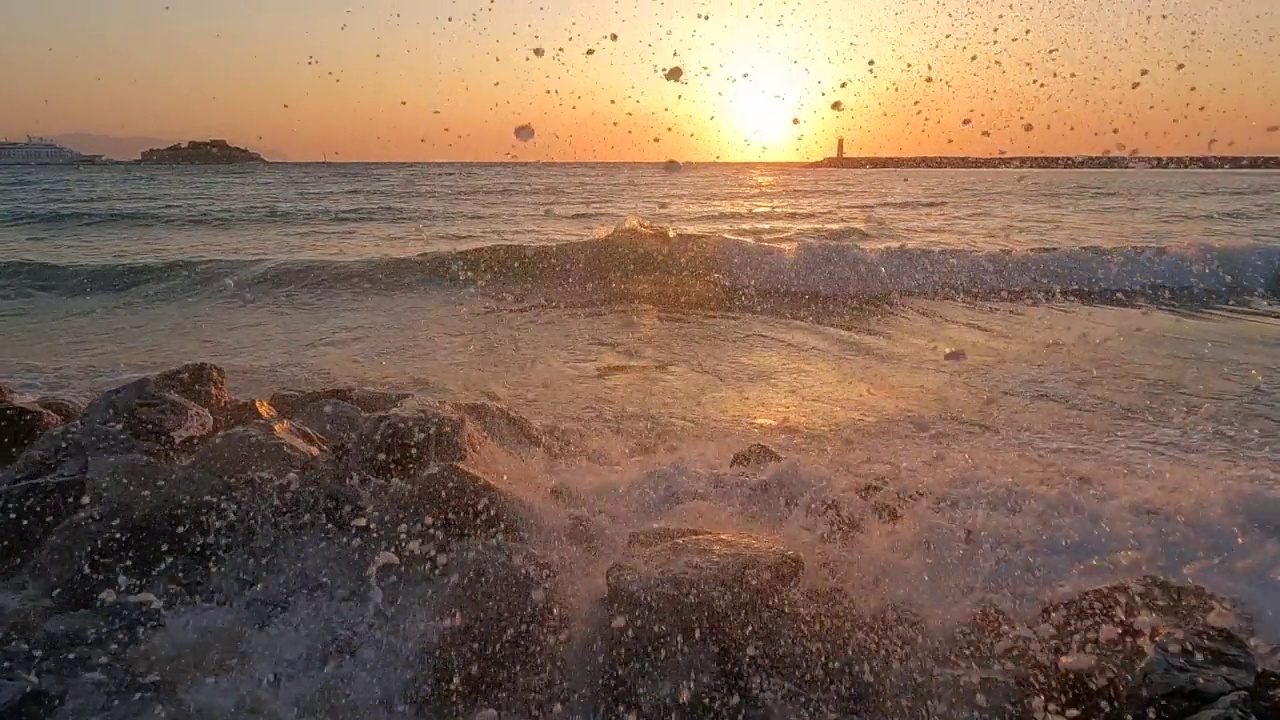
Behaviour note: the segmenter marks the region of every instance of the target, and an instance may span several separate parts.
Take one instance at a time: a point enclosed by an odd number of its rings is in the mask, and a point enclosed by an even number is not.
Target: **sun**
[[[766,66],[744,71],[733,78],[731,89],[726,93],[733,130],[744,139],[752,143],[768,146],[783,143],[794,137],[796,130],[792,120],[797,116],[796,86],[789,83],[788,73],[779,66]]]

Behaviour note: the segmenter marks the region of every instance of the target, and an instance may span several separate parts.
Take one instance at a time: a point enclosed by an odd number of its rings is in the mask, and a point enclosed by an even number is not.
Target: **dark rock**
[[[561,641],[567,634],[568,613],[556,597],[553,570],[529,550],[500,543],[466,540],[448,546],[448,584],[440,603],[440,617],[457,618],[443,628],[437,645],[426,651],[416,701],[426,717],[470,717],[477,707],[491,707],[518,717],[548,717],[564,683]]]
[[[22,481],[0,489],[0,575],[7,575],[29,560],[33,553],[53,530],[79,510],[87,485],[87,480],[82,475],[64,478],[44,478]]]
[[[356,406],[341,400],[329,399],[315,402],[303,408],[296,413],[293,419],[318,434],[330,448],[341,447],[349,447],[359,436],[364,426],[365,414]]]
[[[632,532],[628,534],[627,543],[628,548],[637,549],[651,548],[684,538],[715,534],[713,531],[695,528],[677,527],[656,527]]]
[[[1264,663],[1257,676],[1251,693],[1254,706],[1260,720],[1264,720],[1268,718],[1280,718],[1280,667]]]
[[[410,530],[423,529],[442,534],[448,538],[473,537],[501,537],[509,540],[524,537],[530,529],[530,511],[517,499],[490,481],[455,464],[444,464],[422,473],[410,481],[391,484],[374,499],[374,507],[387,527],[406,525]]]
[[[37,406],[24,404],[0,403],[0,466],[9,465],[43,435],[62,423],[62,419],[57,415]]]
[[[1254,713],[1252,700],[1247,692],[1237,692],[1221,698],[1208,707],[1201,710],[1193,715],[1187,716],[1187,720],[1261,720],[1276,717],[1275,715],[1258,715]]]
[[[0,382],[0,403],[12,403],[16,402],[17,394],[9,385]]]
[[[184,496],[166,502],[100,511],[88,511],[69,519],[51,533],[34,558],[36,576],[48,583],[60,607],[70,610],[94,607],[107,589],[121,595],[155,591],[158,586],[174,586],[190,593],[197,592],[213,570],[220,566],[228,555],[242,554],[250,545],[256,529],[267,519],[229,498]]]
[[[716,533],[665,528],[657,528],[632,537],[630,555],[607,570],[608,600],[615,611],[651,618],[655,621],[668,622],[736,614],[763,606],[796,584],[805,569],[801,556],[764,539],[742,534]],[[657,536],[652,543],[645,539],[645,533]]]
[[[1193,698],[1195,708],[1184,704],[1171,716],[1180,718],[1234,690],[1233,680],[1218,678],[1222,694],[1208,685],[1192,688],[1199,680],[1210,680],[1218,671],[1228,678],[1242,677],[1236,652],[1244,643],[1227,628],[1210,626],[1211,619],[1224,627],[1230,619],[1243,624],[1226,601],[1197,586],[1179,585],[1157,577],[1150,576],[1087,591],[1074,598],[1045,607],[1030,642],[1021,649],[1021,680],[1029,698],[1049,711],[1061,713],[1070,708],[1089,718],[1122,718],[1126,712],[1135,717],[1165,717],[1163,707],[1176,705],[1181,695]],[[1217,670],[1184,663],[1170,656],[1174,646],[1161,646],[1164,639],[1174,637],[1180,632],[1189,644],[1213,654],[1208,661],[1225,663]],[[1181,679],[1190,684],[1176,685]]]
[[[67,476],[85,473],[90,459],[129,454],[139,454],[149,452],[149,446],[130,437],[123,430],[75,422],[60,427],[44,435],[24,452],[10,467],[0,473],[0,487],[13,482],[36,479],[52,474]]]
[[[339,400],[355,406],[365,413],[385,413],[398,407],[413,395],[409,393],[395,393],[356,388],[332,388],[319,390],[308,390],[286,389],[274,393],[269,399],[270,405],[284,417],[291,418],[305,407],[324,400]]]
[[[213,432],[215,423],[208,410],[180,396],[161,390],[151,378],[143,378],[106,392],[87,406],[81,419],[85,425],[98,425],[123,429],[130,437],[165,448],[175,448],[191,445]]]
[[[367,420],[364,430],[352,449],[350,461],[351,470],[382,480],[409,480],[419,475],[427,468],[437,463],[453,463],[465,461],[482,440],[462,418],[444,414],[419,413],[415,414],[386,414],[373,416]]]
[[[453,405],[459,413],[468,418],[489,438],[501,446],[510,450],[525,451],[544,448],[547,443],[541,430],[532,422],[526,418],[517,414],[505,406],[493,402],[482,401],[457,403]]]
[[[307,468],[323,451],[313,444],[314,438],[304,429],[286,422],[271,422],[264,420],[218,433],[193,455],[189,466],[205,473],[220,477],[256,476],[260,475],[282,478],[292,472],[298,472]]]
[[[1212,627],[1201,627],[1190,630],[1163,630],[1156,635],[1151,649],[1137,671],[1128,691],[1127,708],[1135,717],[1185,717],[1229,695],[1240,694],[1248,698],[1247,692],[1253,686],[1257,668],[1247,642],[1231,631]]]
[[[783,458],[777,451],[766,445],[759,443],[753,443],[744,449],[735,453],[730,462],[730,468],[748,468],[765,466],[782,462]]]
[[[42,720],[53,717],[62,700],[52,693],[32,686],[25,682],[4,681],[0,681],[0,718],[7,720]]]
[[[64,423],[77,420],[83,411],[83,407],[80,404],[68,399],[49,397],[43,397],[34,400],[31,404],[44,409],[60,417]]]

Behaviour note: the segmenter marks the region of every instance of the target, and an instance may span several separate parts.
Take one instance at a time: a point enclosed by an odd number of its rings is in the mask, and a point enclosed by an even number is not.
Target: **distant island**
[[[263,156],[246,148],[230,145],[226,140],[212,139],[208,141],[190,141],[185,144],[178,143],[164,148],[150,149],[142,152],[139,162],[145,164],[215,164],[219,165],[268,162]]]
[[[807,165],[814,168],[871,169],[1195,169],[1218,170],[1280,170],[1280,156],[1153,156],[1123,155],[1024,156],[973,157],[957,156],[844,156],[842,139],[838,139],[836,155]]]

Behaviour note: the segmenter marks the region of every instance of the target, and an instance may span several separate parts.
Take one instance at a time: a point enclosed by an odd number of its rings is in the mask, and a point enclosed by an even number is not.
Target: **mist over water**
[[[986,600],[1025,618],[1050,599],[1104,582],[1152,573],[1197,583],[1241,603],[1266,641],[1280,642],[1280,479],[1277,276],[1280,267],[1279,175],[1259,172],[821,172],[781,166],[687,166],[674,175],[657,166],[437,166],[204,169],[97,168],[0,174],[0,376],[26,398],[55,394],[83,400],[126,379],[201,359],[225,366],[235,395],[260,398],[283,386],[361,386],[416,394],[414,402],[492,400],[527,416],[564,444],[558,452],[499,441],[481,463],[487,477],[529,504],[545,526],[529,543],[562,573],[561,593],[577,612],[567,636],[582,643],[608,567],[625,549],[628,532],[658,524],[766,534],[803,556],[805,587],[835,589],[865,608],[908,607],[933,628],[947,628]],[[419,677],[412,649],[433,641],[437,588],[359,568],[336,580],[337,551],[292,538],[268,596],[287,605],[267,623],[245,604],[177,612],[136,663],[161,673],[202,717],[236,717],[250,695],[258,717],[283,717],[340,684],[352,690],[329,716],[411,717],[395,703]],[[786,459],[747,477],[728,468],[732,455],[752,441],[768,443]],[[849,515],[843,533],[820,510],[836,503]],[[596,533],[588,544],[573,534],[584,516]],[[371,581],[387,611],[371,620]],[[337,638],[351,646],[340,661],[327,654]],[[303,592],[323,578],[342,592]],[[435,599],[394,606],[392,594]]]

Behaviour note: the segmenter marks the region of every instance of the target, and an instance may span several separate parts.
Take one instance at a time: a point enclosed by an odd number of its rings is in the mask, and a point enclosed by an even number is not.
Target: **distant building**
[[[844,141],[841,136],[837,141],[837,147],[836,158],[844,158]]]

